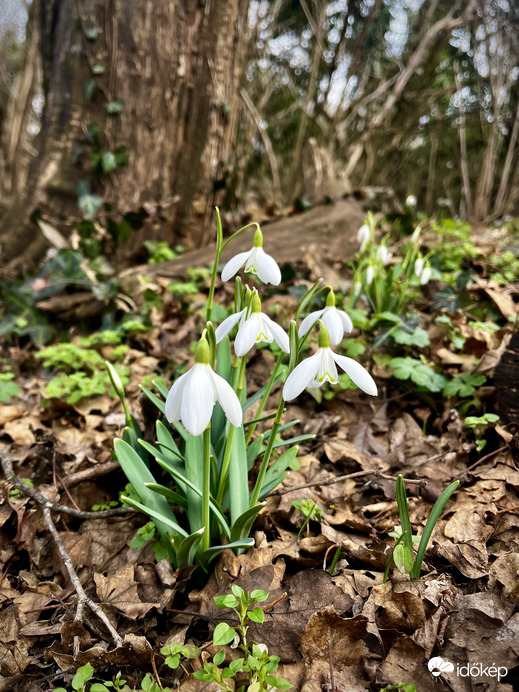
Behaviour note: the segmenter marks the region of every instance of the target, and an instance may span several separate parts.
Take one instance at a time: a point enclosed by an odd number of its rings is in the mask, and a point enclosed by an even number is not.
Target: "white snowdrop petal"
[[[330,348],[321,348],[317,350],[320,355],[320,361],[316,379],[320,382],[323,383],[327,381],[335,385],[338,381],[338,374],[334,359],[335,354],[333,352]]]
[[[306,317],[303,320],[298,330],[298,334],[300,338],[306,335],[317,320],[320,319],[325,309],[320,309],[322,310],[315,311],[311,313]]]
[[[216,397],[216,392],[212,377],[212,371],[209,365],[199,364],[195,364],[190,372],[191,377],[187,380],[183,391],[181,409],[181,419],[184,426],[189,433],[196,436],[203,433],[210,421]]]
[[[307,358],[297,365],[295,369],[291,372],[286,381],[283,390],[283,400],[289,401],[297,397],[314,379],[319,367],[320,359],[319,349],[315,354]]]
[[[215,331],[216,343],[219,343],[223,338],[229,334],[240,319],[241,319],[245,312],[245,309],[229,316],[219,325]]]
[[[183,391],[186,381],[189,376],[191,371],[189,371],[180,376],[173,384],[168,393],[165,404],[165,415],[168,422],[175,422],[180,420],[181,412],[181,404]]]
[[[342,321],[338,313],[338,310],[334,307],[329,307],[324,310],[322,320],[329,334],[331,344],[336,345],[342,341],[344,334],[344,330]]]
[[[338,309],[337,311],[342,322],[343,326],[344,332],[349,333],[353,331],[353,324],[351,319],[347,313],[345,311]]]
[[[242,265],[246,263],[247,260],[251,254],[252,250],[245,252],[239,253],[233,257],[227,262],[222,271],[221,276],[222,281],[226,281],[233,277],[238,271]]]
[[[358,387],[366,393],[372,396],[376,396],[378,392],[376,384],[372,377],[363,366],[351,358],[333,353],[333,357],[335,361],[344,371]]]
[[[235,340],[234,349],[237,356],[241,357],[248,353],[255,343],[261,331],[262,325],[258,318],[261,315],[258,313],[254,313],[241,325]]]
[[[256,248],[257,252],[255,258],[257,274],[259,279],[264,283],[270,283],[278,286],[281,281],[281,272],[274,258],[268,254],[264,252],[263,248]]]
[[[242,426],[243,421],[243,410],[237,395],[229,384],[224,378],[213,372],[212,376],[218,402],[219,402],[228,420],[236,427]]]
[[[271,332],[275,341],[278,345],[284,352],[289,353],[289,338],[285,331],[275,322],[268,316],[264,315],[263,317],[267,327]]]

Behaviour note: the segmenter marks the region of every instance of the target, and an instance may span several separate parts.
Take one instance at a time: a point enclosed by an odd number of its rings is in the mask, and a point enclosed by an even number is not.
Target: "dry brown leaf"
[[[155,608],[160,609],[162,604],[158,602],[146,603],[141,601],[138,591],[138,584],[134,578],[134,565],[128,565],[118,570],[115,574],[111,574],[105,577],[103,574],[95,573],[94,578],[97,593],[100,600],[113,606],[126,617],[133,620],[144,616],[150,609]]]
[[[475,540],[470,543],[455,544],[447,539],[442,539],[438,546],[438,553],[448,560],[465,576],[471,579],[477,579],[488,575],[488,555],[484,544]]]
[[[22,407],[15,405],[2,405],[0,408],[0,426],[5,426],[5,424],[22,417],[24,409]]]
[[[496,582],[503,586],[502,593],[503,597],[519,601],[519,554],[515,552],[511,552],[498,557],[496,561],[492,564],[489,571],[490,575],[489,584],[489,589],[492,590],[496,587]]]

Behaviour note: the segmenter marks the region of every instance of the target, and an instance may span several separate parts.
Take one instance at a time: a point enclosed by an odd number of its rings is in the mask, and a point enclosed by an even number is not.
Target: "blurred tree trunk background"
[[[407,194],[416,195],[420,211],[463,216],[476,224],[519,213],[519,3],[508,0],[233,0],[82,1],[33,0],[24,43],[18,43],[15,57],[6,53],[0,80],[0,237],[4,266],[12,272],[33,264],[49,244],[58,246],[79,235],[84,246],[103,235],[113,241],[112,258],[140,260],[143,240],[156,239],[195,247],[207,242],[214,203],[239,213],[238,220],[339,198],[362,186],[376,205],[387,198],[398,213]]]
[[[177,242],[189,233],[193,204],[197,202],[199,215],[204,215],[208,198],[235,137],[238,87],[244,62],[242,54],[247,1],[203,2],[196,0],[116,0],[71,2],[67,0],[35,0],[30,11],[24,53],[2,123],[1,192],[4,210],[0,231],[4,269],[16,272],[32,265],[48,244],[49,237],[59,245],[58,231],[65,241],[81,219],[99,222],[112,210],[121,215],[132,213],[120,230],[111,227],[114,235],[143,220],[159,226],[162,239]],[[44,104],[35,157],[24,156],[24,141],[39,69],[42,73]]]

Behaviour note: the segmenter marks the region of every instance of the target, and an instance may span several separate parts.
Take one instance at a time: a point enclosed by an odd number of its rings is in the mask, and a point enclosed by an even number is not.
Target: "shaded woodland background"
[[[50,245],[66,244],[73,233],[94,239],[101,233],[113,237],[114,251],[123,263],[134,261],[144,238],[197,247],[207,242],[214,205],[242,213],[260,208],[274,214],[328,199],[337,199],[364,185],[375,189],[374,195],[393,195],[396,201],[414,193],[420,208],[429,214],[445,208],[474,222],[487,222],[516,212],[519,182],[519,6],[507,0],[349,0],[234,0],[215,2],[157,0],[153,2],[37,0],[26,4],[25,42],[20,42],[20,31],[4,20],[0,51],[0,236],[3,270],[8,275],[33,267]]]

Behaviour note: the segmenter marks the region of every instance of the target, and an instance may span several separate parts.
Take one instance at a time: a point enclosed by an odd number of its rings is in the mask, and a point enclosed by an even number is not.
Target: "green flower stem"
[[[221,469],[216,502],[219,507],[221,507],[226,488],[229,465],[235,427],[229,424],[229,430],[227,435],[225,451]],[[237,393],[239,399],[244,386],[245,376],[246,357],[236,357],[233,366],[234,372],[232,377],[233,381],[233,387]]]
[[[215,260],[213,266],[206,310],[206,322],[210,322],[211,318],[212,310],[214,299],[215,286],[218,267],[221,253],[223,249],[222,245],[223,241],[223,233],[220,213],[218,207],[215,207],[216,211],[217,225],[217,243],[215,256]]]
[[[260,418],[271,392],[277,377],[279,367],[284,357],[284,352],[280,352],[278,356],[265,391],[261,399],[257,410],[254,417],[256,418]],[[257,423],[250,425],[246,437],[246,446],[250,443],[253,434],[257,426]]]
[[[277,433],[280,426],[285,403],[284,399],[280,398],[278,407],[267,446],[261,465],[252,496],[251,498],[250,507],[254,507],[258,502],[260,493],[273,449]]]
[[[211,436],[211,429],[209,424],[203,434],[203,447],[204,451],[203,460],[203,477],[202,500],[202,522],[205,530],[202,539],[202,552],[209,549],[211,544],[210,537],[210,484],[211,476],[210,472],[211,464],[210,458]]]

